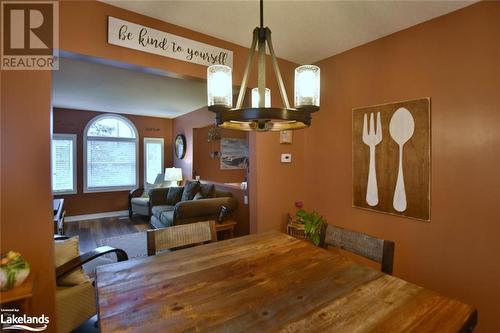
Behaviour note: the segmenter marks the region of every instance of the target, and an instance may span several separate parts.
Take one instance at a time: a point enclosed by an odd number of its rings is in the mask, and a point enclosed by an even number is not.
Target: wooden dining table
[[[100,332],[357,332],[471,332],[476,325],[477,311],[471,306],[395,277],[357,263],[346,257],[278,232],[266,232],[162,254],[98,267],[96,281]]]

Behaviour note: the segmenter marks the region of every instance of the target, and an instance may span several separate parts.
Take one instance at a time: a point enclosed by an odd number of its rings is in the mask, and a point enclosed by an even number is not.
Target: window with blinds
[[[72,134],[54,134],[52,139],[51,152],[52,185],[52,191],[56,194],[73,194],[77,192],[76,181],[76,135]]]
[[[145,182],[152,184],[154,184],[156,178],[159,174],[163,173],[164,161],[164,138],[144,138],[144,158]]]
[[[137,186],[138,182],[137,151],[137,132],[134,125],[127,119],[118,115],[102,115],[95,118],[88,124],[85,132],[84,163],[85,168],[84,176],[85,192],[95,192],[108,191],[129,190]]]

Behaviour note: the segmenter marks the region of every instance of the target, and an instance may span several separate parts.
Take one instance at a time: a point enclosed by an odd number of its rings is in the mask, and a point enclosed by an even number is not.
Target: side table
[[[236,226],[237,222],[233,220],[227,220],[220,223],[217,222],[215,223],[219,241],[220,240],[225,239],[230,239],[234,237],[234,227]],[[222,237],[219,236],[220,234]]]
[[[33,293],[35,278],[35,274],[31,272],[27,279],[20,285],[9,290],[0,292],[0,300],[2,307],[6,304],[14,303],[19,305],[22,310],[24,314],[29,314],[31,310],[31,300]]]

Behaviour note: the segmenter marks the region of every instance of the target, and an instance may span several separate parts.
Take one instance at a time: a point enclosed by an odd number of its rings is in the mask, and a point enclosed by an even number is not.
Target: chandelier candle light
[[[251,93],[252,93],[251,97],[253,98],[251,100],[252,104],[252,108],[258,108],[259,106],[259,101],[260,99],[259,92],[258,88],[253,88]],[[265,88],[265,106],[266,108],[271,107],[271,92],[269,88]]]
[[[233,129],[249,131],[276,131],[300,129],[311,125],[311,113],[319,110],[320,92],[320,68],[313,65],[303,65],[295,69],[295,84],[294,109],[290,106],[273,47],[271,37],[271,30],[263,25],[263,0],[260,0],[260,27],[256,27],[253,32],[253,38],[237,100],[236,107],[232,109],[232,71],[230,67],[222,65],[214,65],[207,68],[208,109],[216,114],[216,123],[219,127]],[[266,77],[266,43],[269,50],[283,105],[281,108],[271,107],[271,90],[265,87]],[[258,87],[251,90],[251,108],[242,107],[248,83],[249,76],[256,47],[258,47]]]

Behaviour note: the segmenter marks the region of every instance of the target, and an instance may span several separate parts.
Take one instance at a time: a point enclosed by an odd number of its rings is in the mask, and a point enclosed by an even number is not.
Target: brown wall
[[[173,142],[178,134],[183,134],[186,138],[186,153],[183,159],[179,159],[173,152],[173,162],[175,167],[182,168],[183,179],[190,179],[194,178],[193,171],[193,129],[207,126],[215,123],[213,112],[208,111],[207,107],[204,107],[173,119],[173,131],[172,129]]]
[[[479,307],[479,324],[477,332],[500,332],[500,265],[497,257],[500,252],[500,226],[499,222],[500,178],[498,171],[500,160],[500,92],[500,2],[483,2],[397,33],[320,62],[322,80],[321,111],[315,114],[312,128],[305,130],[305,159],[306,207],[320,211],[329,222],[396,241],[394,275]],[[431,96],[432,149],[431,222],[427,223],[352,208],[351,155],[351,108]]]
[[[0,234],[1,254],[11,250],[20,252],[30,264],[32,273],[36,275],[36,284],[33,297],[32,314],[39,316],[45,314],[53,324],[55,320],[54,305],[55,277],[53,251],[53,230],[50,173],[50,121],[51,99],[51,73],[47,71],[1,71],[1,147]]]
[[[85,127],[92,118],[105,113],[92,111],[68,109],[54,108],[53,113],[53,129],[54,133],[77,134],[77,194],[61,195],[65,200],[66,213],[70,216],[124,210],[128,210],[128,191],[89,193],[84,193],[83,174],[83,135]],[[139,186],[143,186],[144,180],[144,138],[164,138],[164,167],[172,167],[172,119],[122,114],[134,124],[139,134],[139,148],[138,152],[139,162]]]
[[[221,169],[220,166],[221,141],[208,142],[208,131],[214,127],[212,126],[197,128],[193,129],[193,176],[200,176],[201,179],[204,180],[222,183],[241,183],[246,179],[247,173],[246,169]],[[227,129],[218,129],[222,139],[223,138],[236,138],[248,140],[248,133],[243,131],[239,131]],[[220,154],[215,158],[211,158],[209,153],[216,151]]]
[[[304,130],[293,132],[293,144],[279,144],[279,133],[272,132],[262,133],[250,133],[250,170],[249,175],[250,183],[249,188],[250,198],[259,198],[250,202],[256,203],[257,207],[251,206],[251,232],[261,232],[271,230],[277,230],[286,231],[287,216],[289,212],[294,212],[294,203],[298,200],[304,200],[305,190],[308,185],[304,182],[305,172],[305,158],[309,158],[308,152],[304,150]],[[292,153],[292,163],[280,163],[281,153]]]

